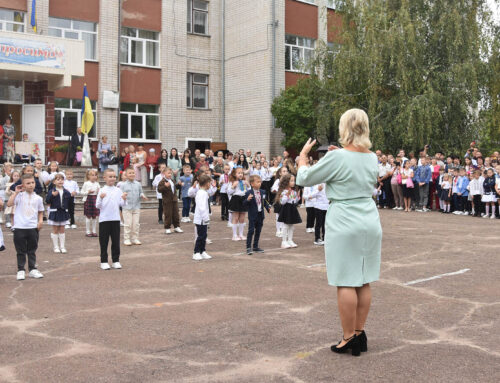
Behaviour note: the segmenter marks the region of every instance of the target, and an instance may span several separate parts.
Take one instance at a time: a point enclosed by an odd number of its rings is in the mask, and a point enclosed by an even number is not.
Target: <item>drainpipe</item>
[[[121,16],[122,0],[119,0],[118,21],[118,46],[117,65],[117,69],[118,73],[117,78],[117,90],[119,98],[119,103],[117,111],[118,116],[117,121],[117,157],[121,153],[120,144],[120,104],[121,94],[120,90],[121,76],[120,53],[121,45]]]
[[[271,105],[274,100],[275,96],[276,73],[276,13],[275,15],[276,0],[272,0],[272,24],[271,22],[272,28],[272,84],[271,101]],[[275,128],[275,120],[272,115],[272,127]]]
[[[221,122],[221,136],[222,142],[226,142],[225,131],[225,90],[226,92],[225,85],[225,12],[226,6],[225,0],[222,0],[222,59],[221,80],[222,98],[221,102],[222,112],[221,110],[222,115]]]

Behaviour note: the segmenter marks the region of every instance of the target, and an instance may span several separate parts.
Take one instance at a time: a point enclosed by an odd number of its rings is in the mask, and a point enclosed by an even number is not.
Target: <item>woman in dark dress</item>
[[[168,166],[168,152],[166,149],[162,149],[160,153],[160,155],[158,159],[157,164],[158,168],[161,164],[165,164],[165,166]]]
[[[184,175],[182,168],[186,165],[190,166],[193,172],[195,169],[196,165],[194,161],[191,157],[190,154],[190,152],[187,148],[183,153],[181,161],[181,176]]]

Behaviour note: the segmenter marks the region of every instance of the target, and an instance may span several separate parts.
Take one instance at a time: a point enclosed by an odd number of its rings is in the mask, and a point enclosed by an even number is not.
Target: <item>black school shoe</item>
[[[0,248],[0,252],[3,251],[7,250],[6,249],[4,245],[3,244]]]
[[[253,248],[253,252],[258,253],[264,253],[264,250],[260,248],[256,247],[258,248]]]
[[[254,253],[253,252],[251,248],[247,248],[246,253],[248,254],[246,255],[250,255]]]

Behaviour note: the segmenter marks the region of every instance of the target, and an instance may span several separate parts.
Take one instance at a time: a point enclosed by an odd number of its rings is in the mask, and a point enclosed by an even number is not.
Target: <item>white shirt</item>
[[[210,219],[209,207],[208,204],[209,196],[208,192],[204,189],[199,189],[196,194],[195,201],[196,205],[193,219],[193,223],[197,225],[207,225]]]
[[[323,210],[328,210],[329,204],[329,200],[327,199],[326,192],[326,184],[323,183],[322,186],[323,187],[321,191],[319,190],[318,185],[314,188],[316,188],[316,192],[314,202],[314,206],[316,209]]]
[[[83,197],[82,201],[85,202],[87,198],[87,195],[97,195],[99,194],[100,186],[98,182],[85,181],[83,185],[80,193]],[[93,194],[88,192],[93,191]]]
[[[162,179],[163,179],[163,175],[161,174],[157,174],[159,175],[156,175],[152,183],[152,186],[155,187],[156,195],[157,199],[162,199],[162,194],[158,192],[158,186]]]
[[[317,190],[316,186],[313,186],[309,187],[305,187],[303,192],[303,196],[305,203],[306,208],[310,207],[314,207],[316,194],[317,194]]]
[[[253,189],[255,197],[256,202],[257,204],[258,212],[261,212],[262,210],[262,193],[261,195],[260,190]],[[257,199],[257,194],[260,197],[258,198]]]
[[[26,192],[20,192],[16,197],[14,201],[15,210],[14,229],[30,229],[37,228],[38,222],[38,213],[44,211],[43,203],[43,199],[34,192],[30,194]]]
[[[244,196],[247,190],[249,189],[247,183],[246,185],[246,181],[243,181],[243,189],[242,191],[239,185],[239,181],[233,189],[232,183],[229,185],[227,190],[228,195],[235,196]]]
[[[100,192],[97,198],[96,205],[97,208],[100,209],[99,222],[114,221],[120,221],[120,212],[119,207],[124,206],[125,202],[122,197],[123,192],[118,187],[114,186],[108,186],[106,185],[100,189]],[[103,193],[107,194],[102,200],[100,196]]]
[[[280,180],[278,179],[276,179],[271,189],[271,191],[275,193],[279,190],[279,186]]]
[[[75,192],[78,194],[79,192],[79,188],[77,182],[73,180],[68,180],[66,178],[63,185],[64,189],[68,190],[70,193]]]
[[[380,178],[385,176],[390,170],[391,172],[391,165],[387,162],[384,166],[381,162],[378,166],[379,169],[378,174]]]
[[[195,198],[199,190],[199,186],[198,184],[195,186],[193,186],[188,189],[188,197],[191,198]],[[215,186],[210,186],[210,187],[207,192],[209,196],[213,196],[216,192],[217,191],[217,187]]]
[[[229,174],[222,174],[219,178],[220,189],[220,193],[227,194],[227,190],[229,185]],[[226,180],[226,176],[227,178],[227,183]]]
[[[263,182],[264,181],[270,181],[273,175],[273,174],[270,168],[261,168],[260,171],[260,176]]]
[[[477,179],[473,178],[467,187],[470,192],[471,196],[478,195],[483,195],[484,193],[483,182],[484,184],[484,177],[481,176]]]

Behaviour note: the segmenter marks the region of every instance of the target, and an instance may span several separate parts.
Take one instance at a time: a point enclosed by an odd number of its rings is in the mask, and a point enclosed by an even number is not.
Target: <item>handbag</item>
[[[409,177],[405,180],[407,180],[406,185],[407,188],[414,188],[414,184],[412,178]]]
[[[398,184],[402,184],[402,176],[399,172],[399,174],[397,174],[396,179]]]

